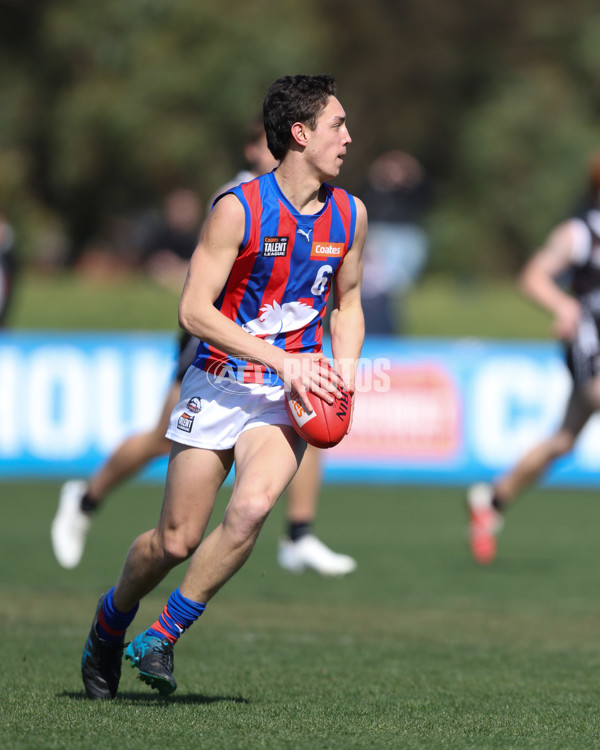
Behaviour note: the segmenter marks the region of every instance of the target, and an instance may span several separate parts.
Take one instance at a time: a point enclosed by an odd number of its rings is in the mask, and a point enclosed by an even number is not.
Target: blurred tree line
[[[543,238],[552,224],[570,213],[584,194],[586,161],[600,146],[600,18],[595,0],[526,0],[520,4],[496,0],[351,0],[305,0],[301,7],[281,0],[133,0],[92,3],[81,0],[0,0],[0,208],[16,226],[26,260],[55,259],[71,264],[85,246],[105,233],[112,219],[157,204],[169,188],[191,186],[205,198],[242,166],[241,148],[248,124],[258,113],[268,85],[281,74],[328,72],[336,77],[354,141],[340,183],[359,192],[368,163],[387,148],[401,148],[412,152],[426,167],[434,187],[434,205],[427,224],[433,241],[429,270],[467,276],[511,274]]]

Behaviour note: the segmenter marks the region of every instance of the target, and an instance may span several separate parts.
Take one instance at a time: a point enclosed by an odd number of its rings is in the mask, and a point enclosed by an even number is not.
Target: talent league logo
[[[312,244],[310,259],[315,260],[332,257],[342,257],[344,247],[344,243],[322,242],[315,241]]]
[[[265,238],[264,236],[262,253],[263,257],[283,257],[287,255],[287,248],[289,240],[289,237],[285,236],[270,236]]]
[[[193,427],[194,417],[189,414],[185,412],[178,418],[177,429],[185,432],[190,433]]]
[[[187,411],[184,411],[180,416],[177,425],[177,429],[185,432],[190,433],[192,429],[194,421],[194,415],[199,413],[202,408],[201,397],[194,396],[189,399],[186,405]]]

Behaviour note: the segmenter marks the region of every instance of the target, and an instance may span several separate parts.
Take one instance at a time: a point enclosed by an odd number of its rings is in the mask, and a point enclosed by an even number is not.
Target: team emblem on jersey
[[[189,433],[191,432],[194,420],[194,417],[184,412],[178,419],[177,428],[185,432]]]
[[[269,343],[273,343],[276,336],[282,333],[300,330],[305,327],[318,315],[319,311],[304,303],[298,301],[286,302],[281,305],[275,300],[270,304],[265,304],[260,308],[261,316],[248,321],[242,325],[243,330],[253,335],[262,337]]]
[[[263,257],[283,257],[287,255],[287,248],[289,240],[289,237],[285,236],[271,236],[267,237],[264,237],[262,253]]]
[[[320,241],[316,241],[312,243],[310,259],[315,260],[326,258],[342,257],[344,248],[344,243],[326,242]]]
[[[187,401],[186,407],[189,411],[195,414],[200,413],[202,406],[200,397],[192,397]]]

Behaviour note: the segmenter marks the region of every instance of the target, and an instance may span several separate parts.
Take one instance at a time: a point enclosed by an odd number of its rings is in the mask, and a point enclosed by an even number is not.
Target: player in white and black
[[[590,207],[581,214],[559,224],[550,234],[545,243],[530,259],[520,275],[520,287],[529,298],[553,315],[553,328],[555,336],[564,343],[567,365],[572,377],[572,388],[563,419],[556,431],[529,450],[509,472],[491,484],[476,484],[469,489],[467,498],[470,515],[470,544],[474,559],[481,564],[492,563],[496,553],[496,536],[502,525],[504,511],[524,489],[536,482],[555,460],[570,452],[582,430],[592,415],[600,409],[600,152],[590,161],[589,178]],[[566,277],[569,281],[565,287],[561,282]]]

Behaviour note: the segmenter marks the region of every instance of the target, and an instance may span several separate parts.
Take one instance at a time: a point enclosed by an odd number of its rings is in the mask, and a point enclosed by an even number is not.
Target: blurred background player
[[[590,160],[588,208],[579,215],[562,222],[550,234],[545,243],[526,264],[520,276],[520,286],[528,297],[553,315],[553,331],[564,344],[567,365],[572,377],[572,389],[561,424],[554,433],[530,449],[509,472],[491,484],[478,483],[469,489],[467,498],[470,515],[469,537],[473,557],[479,564],[489,564],[494,560],[496,552],[496,536],[502,527],[503,512],[523,490],[537,481],[552,463],[572,450],[577,438],[592,415],[600,409],[600,152]],[[565,291],[560,282],[567,276],[569,280],[569,291]]]
[[[172,410],[179,400],[182,379],[195,356],[198,340],[185,333],[180,336],[176,373],[165,399],[158,421],[151,429],[131,435],[122,442],[88,481],[70,480],[61,488],[58,509],[51,526],[52,547],[57,560],[64,568],[75,568],[80,562],[94,513],[115,487],[138,472],[153,459],[170,453],[171,441],[165,437]],[[277,561],[283,569],[296,573],[312,570],[324,576],[342,576],[353,572],[357,566],[356,561],[348,555],[336,553],[324,544],[313,532],[321,483],[321,450],[308,445],[299,469],[286,491],[286,529],[278,544]],[[158,281],[180,290],[183,285],[189,260],[197,244],[198,230],[193,231],[193,218],[199,216],[189,191],[178,190],[171,193],[166,202],[166,221],[153,240],[149,238],[145,243],[144,264]],[[215,192],[209,204],[220,194],[233,187],[274,169],[277,164],[268,148],[262,120],[258,120],[250,127],[244,153],[249,168],[238,173],[235,178]]]

